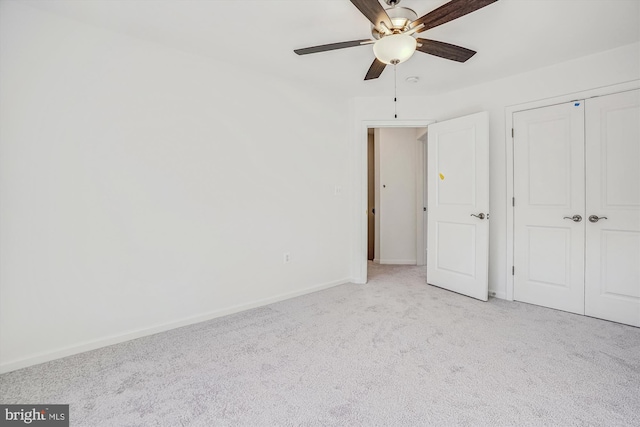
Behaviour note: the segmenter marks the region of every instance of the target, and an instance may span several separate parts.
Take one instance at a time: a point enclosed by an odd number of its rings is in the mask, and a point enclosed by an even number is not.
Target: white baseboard
[[[0,364],[0,374],[47,362],[53,360],[120,343],[189,325],[209,320],[231,314],[271,304],[277,302],[308,294],[350,282],[348,277],[299,290],[245,303],[174,321],[117,335],[95,339],[78,344],[55,350]]]
[[[416,265],[417,263],[416,259],[410,259],[412,260],[406,259],[383,259],[379,260],[380,265],[381,264],[385,264],[406,265]]]

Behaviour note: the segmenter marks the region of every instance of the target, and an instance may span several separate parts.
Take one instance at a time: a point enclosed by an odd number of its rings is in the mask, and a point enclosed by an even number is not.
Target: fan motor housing
[[[410,24],[418,18],[417,13],[411,9],[403,7],[393,7],[386,10],[387,13],[394,27],[388,29],[394,32],[400,32],[408,30]],[[379,39],[387,35],[383,32],[382,32],[372,25],[372,29],[371,31],[372,35],[375,39]],[[388,4],[392,4],[393,0],[385,0]]]

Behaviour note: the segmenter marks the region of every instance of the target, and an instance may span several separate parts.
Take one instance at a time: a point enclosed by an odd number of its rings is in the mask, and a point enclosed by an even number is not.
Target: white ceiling
[[[393,69],[389,66],[378,80],[364,82],[363,78],[374,57],[371,45],[303,56],[295,56],[292,49],[370,37],[370,24],[348,0],[77,0],[26,0],[21,2],[87,23],[189,52],[253,68],[258,72],[273,73],[310,84],[331,87],[343,94],[353,96],[371,96],[389,91],[393,86]],[[635,42],[640,40],[640,0],[500,0],[480,10],[423,33],[419,36],[461,45],[479,52],[466,63],[461,64],[418,52],[408,61],[398,66],[398,91],[400,95],[417,94],[424,95],[447,91],[553,64]],[[447,0],[402,0],[401,6],[412,8],[421,16],[447,2]],[[420,76],[419,83],[404,82],[406,76]]]

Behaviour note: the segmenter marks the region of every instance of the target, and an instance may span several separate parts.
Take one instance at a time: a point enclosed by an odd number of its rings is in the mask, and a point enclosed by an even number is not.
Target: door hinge
[[[512,138],[514,138],[514,128],[512,128],[511,131]]]
[[[515,275],[515,268],[516,267],[512,266],[512,275]]]
[[[425,207],[423,207],[423,211],[426,212],[427,210],[427,208]]]
[[[515,207],[515,197],[512,197],[512,206]]]

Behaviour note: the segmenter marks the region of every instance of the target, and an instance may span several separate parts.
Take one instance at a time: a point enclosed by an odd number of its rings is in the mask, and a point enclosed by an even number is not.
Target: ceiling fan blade
[[[491,4],[498,0],[452,0],[447,3],[421,17],[414,21],[411,25],[412,28],[424,23],[422,28],[418,29],[417,32],[422,32],[461,17]]]
[[[379,29],[381,21],[389,29],[393,28],[393,25],[387,13],[378,0],[350,0],[370,22],[378,29]]]
[[[417,38],[418,45],[416,50],[429,54],[441,57],[447,59],[459,62],[465,62],[477,53],[477,52],[466,48],[451,44],[434,40]]]
[[[374,61],[370,67],[366,75],[364,80],[369,80],[378,78],[384,70],[386,66],[386,64],[382,62],[377,59],[374,59]]]
[[[364,39],[362,40],[358,40],[343,42],[329,44],[299,49],[294,50],[295,54],[302,55],[309,54],[327,51],[345,48],[359,46],[367,43],[372,41],[368,39]]]

